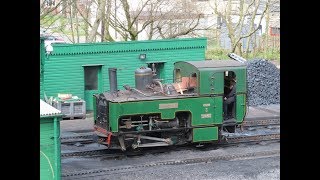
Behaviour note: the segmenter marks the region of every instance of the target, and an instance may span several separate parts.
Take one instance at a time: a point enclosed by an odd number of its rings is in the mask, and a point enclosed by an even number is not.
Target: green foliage
[[[263,51],[263,50],[255,52],[249,54],[247,59],[261,58],[269,60],[280,61],[280,49],[270,48],[268,49],[267,49]]]
[[[40,26],[43,27],[49,27],[53,25],[57,20],[63,18],[59,16],[61,15],[51,15],[49,14],[41,18],[40,19]]]
[[[229,51],[221,48],[216,47],[214,48],[208,48],[206,52],[206,56],[205,54],[206,59],[212,59],[217,60],[228,59],[230,58],[226,55],[230,52]]]
[[[66,17],[62,15],[51,15],[49,14],[40,19],[40,26],[46,28],[48,26],[52,33],[53,32],[60,33],[71,36],[72,34],[72,32],[70,26],[70,17]],[[85,34],[84,28],[86,23],[82,18],[78,17],[79,25],[78,23],[79,31],[79,36],[84,36]],[[73,26],[74,36],[76,36],[76,30],[75,26],[78,24],[76,24],[76,20],[74,17],[72,20],[74,27]]]
[[[247,59],[252,59],[261,58],[274,61],[280,61],[280,49],[270,48],[269,49],[252,52],[248,54],[248,57],[245,57],[245,53],[243,53],[243,57]],[[230,59],[227,54],[230,53],[230,50],[223,49],[218,47],[212,47],[207,49],[205,57],[207,58],[205,59],[215,59],[217,60]]]

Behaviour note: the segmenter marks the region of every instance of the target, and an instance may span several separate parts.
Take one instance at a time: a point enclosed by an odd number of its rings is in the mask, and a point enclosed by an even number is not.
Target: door
[[[238,123],[241,123],[244,119],[246,112],[246,95],[244,94],[238,94],[236,98],[236,119]]]
[[[93,94],[96,94],[102,92],[102,84],[101,65],[97,65],[99,66],[84,66],[84,96],[86,103],[86,110],[89,111],[93,110]]]

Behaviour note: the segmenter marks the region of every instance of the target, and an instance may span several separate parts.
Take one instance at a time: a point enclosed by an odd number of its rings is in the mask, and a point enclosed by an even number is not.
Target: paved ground
[[[92,179],[99,180],[105,179],[124,180],[133,180],[131,179],[140,180],[152,179],[167,180],[223,180],[276,180],[280,179],[280,157],[268,157],[266,158],[249,159],[245,159],[230,161],[221,161],[215,162],[194,164],[184,165],[176,165],[163,167],[155,169],[148,169],[141,171],[124,173],[114,174],[112,176],[96,177]]]
[[[94,122],[93,117],[89,115],[90,116],[85,119],[67,120],[62,120],[60,123],[60,130],[63,135],[63,133],[72,132],[70,131],[77,133],[77,132],[80,133],[84,132],[93,131],[93,126]]]
[[[137,179],[135,180],[156,179],[162,180],[181,179],[200,179],[212,179],[225,180],[229,179],[236,180],[273,180],[280,179],[280,155],[278,154],[260,157],[241,158],[229,160],[221,160],[205,163],[199,163],[180,165],[164,165],[129,169],[117,171],[111,171],[98,177],[86,178],[96,180],[108,179],[117,180],[117,179],[126,180]],[[242,144],[237,146],[227,147],[219,147],[216,149],[203,151],[198,149],[188,150],[172,151],[167,153],[153,154],[149,154],[142,156],[134,157],[130,157],[123,159],[106,159],[102,157],[92,158],[62,158],[62,174],[68,173],[79,172],[93,169],[98,170],[118,168],[122,168],[167,161],[176,161],[194,158],[214,157],[228,155],[234,155],[244,153],[252,153],[256,152],[280,150],[280,143],[276,142],[277,143],[264,144],[246,145]],[[63,178],[67,180],[68,178]]]

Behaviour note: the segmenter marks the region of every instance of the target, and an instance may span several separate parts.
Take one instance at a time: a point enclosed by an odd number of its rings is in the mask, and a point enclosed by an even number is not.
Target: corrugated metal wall
[[[40,98],[43,99],[42,96],[43,98],[43,90],[42,79],[40,75]]]
[[[177,61],[187,60],[204,60],[207,42],[207,38],[188,38],[186,39],[154,40],[150,41],[135,41],[127,42],[105,43],[78,44],[66,45],[53,45],[54,51],[46,61],[45,66],[44,78],[45,90],[47,96],[57,96],[58,93],[70,93],[84,99],[84,65],[102,65],[103,91],[109,91],[108,72],[108,68],[113,67],[118,68],[117,74],[118,76],[118,88],[123,90],[124,83],[134,87],[134,71],[141,66],[146,66],[148,62],[154,62],[158,61],[165,62],[164,66],[166,79],[173,79],[173,63]],[[139,54],[146,54],[146,60],[139,60]],[[43,93],[41,92],[41,100],[43,97]]]
[[[47,119],[41,119],[40,126],[40,175],[40,179],[42,180],[47,179],[51,179],[53,180],[58,178],[54,178],[55,171],[57,170],[56,167],[56,159],[54,151],[54,140],[52,139],[54,131],[53,122],[53,120],[49,118],[45,118]]]

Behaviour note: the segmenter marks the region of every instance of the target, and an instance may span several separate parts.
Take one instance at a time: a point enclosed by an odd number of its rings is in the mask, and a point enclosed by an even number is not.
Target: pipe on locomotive
[[[159,85],[161,89],[161,93],[163,94],[164,93],[164,89],[162,83],[159,81],[161,80],[155,79],[154,78],[152,82]]]
[[[117,94],[118,91],[117,86],[117,68],[108,68],[109,76],[110,92],[112,94]]]

